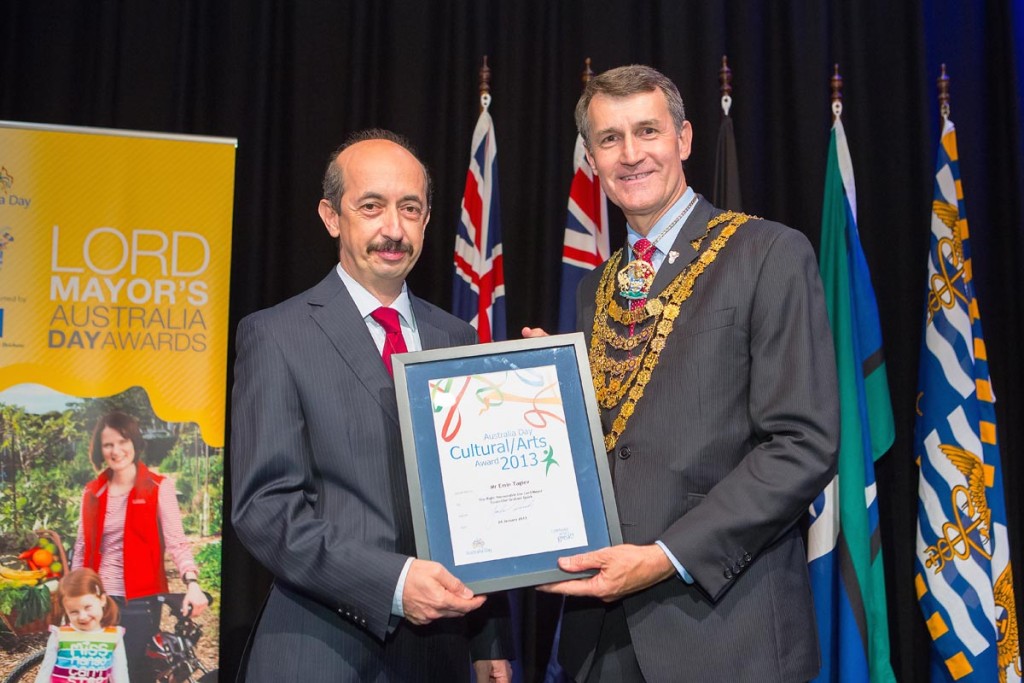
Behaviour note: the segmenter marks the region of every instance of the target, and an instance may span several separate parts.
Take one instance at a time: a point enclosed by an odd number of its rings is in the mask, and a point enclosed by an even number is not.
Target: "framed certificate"
[[[586,576],[566,573],[557,568],[557,558],[621,543],[621,533],[583,334],[571,334],[392,355],[414,531],[418,558],[438,561],[478,594]]]

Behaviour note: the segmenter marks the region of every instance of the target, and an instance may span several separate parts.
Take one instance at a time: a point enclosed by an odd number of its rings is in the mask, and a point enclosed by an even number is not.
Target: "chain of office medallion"
[[[590,347],[590,361],[598,402],[602,408],[612,410],[628,394],[613,422],[612,429],[605,437],[606,451],[612,451],[645,390],[680,311],[680,306],[692,293],[695,281],[714,260],[738,227],[753,217],[736,212],[724,212],[710,221],[702,241],[714,227],[729,221],[703,254],[670,283],[658,296],[648,299],[644,306],[633,310],[624,310],[615,300],[615,277],[623,250],[618,250],[606,264],[597,290],[595,318]],[[635,336],[637,343],[611,329],[606,317],[622,325],[641,324],[646,326]],[[642,345],[639,355],[620,361],[608,357],[608,347],[631,350]]]

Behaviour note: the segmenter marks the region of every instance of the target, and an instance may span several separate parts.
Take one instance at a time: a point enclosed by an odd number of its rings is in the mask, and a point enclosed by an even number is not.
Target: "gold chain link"
[[[644,392],[680,312],[680,305],[690,297],[695,281],[714,260],[738,227],[754,217],[745,214],[726,211],[709,221],[703,240],[716,226],[729,221],[718,236],[712,240],[708,248],[658,295],[647,300],[644,307],[626,311],[615,301],[615,276],[623,253],[621,248],[606,263],[596,294],[596,308],[589,356],[596,394],[600,407],[609,411],[627,397],[614,420],[610,433],[605,436],[606,451],[612,451]],[[608,318],[621,325],[644,325],[633,337],[619,334],[609,326]],[[639,354],[620,361],[608,356],[609,348],[630,351],[640,346]]]

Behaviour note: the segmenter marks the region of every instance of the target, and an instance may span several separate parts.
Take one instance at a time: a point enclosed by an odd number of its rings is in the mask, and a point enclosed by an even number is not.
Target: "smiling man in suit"
[[[682,163],[690,156],[693,133],[676,86],[652,67],[628,65],[591,78],[577,106],[576,119],[589,159],[609,199],[623,210],[628,224],[628,244],[581,282],[577,294],[577,327],[586,334],[625,544],[559,560],[565,571],[598,570],[593,577],[547,585],[541,589],[566,595],[558,659],[578,681],[653,682],[707,681],[808,681],[821,666],[799,519],[835,472],[839,425],[835,365],[826,308],[813,250],[803,234],[774,222],[718,210],[688,187]],[[523,334],[536,337],[544,331],[526,328]]]
[[[476,332],[465,323],[409,293],[404,280],[419,257],[430,212],[431,177],[406,140],[386,130],[369,130],[352,136],[329,160],[318,210],[329,233],[338,240],[339,264],[311,289],[272,308],[248,316],[239,324],[232,408],[232,520],[239,537],[250,552],[274,574],[274,582],[247,652],[248,681],[456,681],[469,679],[471,658],[479,679],[506,680],[510,675],[506,596],[476,596],[440,564],[412,558],[415,548],[390,359],[391,353],[476,343]]]

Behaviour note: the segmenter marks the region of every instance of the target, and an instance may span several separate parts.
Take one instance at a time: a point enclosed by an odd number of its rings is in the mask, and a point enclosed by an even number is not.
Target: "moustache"
[[[387,238],[381,240],[370,244],[367,248],[367,253],[378,252],[400,252],[412,255],[413,251],[412,245],[404,241],[398,241]]]

